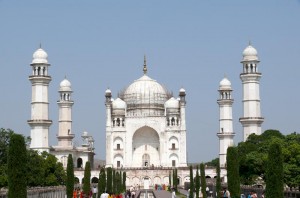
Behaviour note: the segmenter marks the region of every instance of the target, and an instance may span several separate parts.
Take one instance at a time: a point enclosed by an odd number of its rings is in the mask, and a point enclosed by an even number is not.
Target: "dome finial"
[[[42,46],[41,42],[40,41],[39,47],[41,50]]]
[[[146,59],[146,55],[144,55],[144,65],[143,70],[145,76],[147,73],[147,68]]]
[[[253,45],[252,44],[250,39],[249,42],[249,46]]]

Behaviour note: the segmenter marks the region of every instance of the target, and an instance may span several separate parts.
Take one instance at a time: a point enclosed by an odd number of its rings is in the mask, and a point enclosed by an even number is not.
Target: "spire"
[[[143,70],[145,76],[147,73],[147,68],[146,59],[146,55],[144,55],[144,65]]]

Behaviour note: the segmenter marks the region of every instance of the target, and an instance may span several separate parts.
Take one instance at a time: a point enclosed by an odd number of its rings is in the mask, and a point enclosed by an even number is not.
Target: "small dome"
[[[257,54],[258,56],[257,50],[252,46],[250,45],[246,47],[243,52],[243,61],[247,61],[258,60]]]
[[[111,90],[110,89],[106,89],[105,93],[108,94],[106,93],[111,93]]]
[[[220,89],[231,89],[231,83],[225,76],[220,82],[220,86],[219,84]]]
[[[125,109],[126,108],[126,104],[122,99],[118,98],[112,102],[112,108],[115,109]]]
[[[185,89],[182,88],[178,91],[181,92],[185,92]]]
[[[60,87],[60,91],[72,91],[71,88],[71,84],[69,80],[65,79],[62,81],[61,80]]]
[[[166,108],[179,108],[179,101],[173,97],[171,98],[167,101],[166,100],[165,107]]]
[[[81,137],[86,138],[88,137],[88,132],[86,131],[84,131],[81,136]]]
[[[33,57],[32,64],[48,64],[48,59],[47,61],[48,56],[46,52],[41,48],[38,49],[34,52]]]

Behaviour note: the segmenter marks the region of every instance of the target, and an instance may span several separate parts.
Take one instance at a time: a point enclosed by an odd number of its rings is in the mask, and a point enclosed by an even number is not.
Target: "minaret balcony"
[[[227,138],[225,137],[232,138],[236,135],[235,134],[234,132],[218,132],[217,135],[220,139]]]
[[[259,124],[263,123],[264,119],[263,117],[242,117],[238,120],[243,124],[248,124],[255,123]]]
[[[33,120],[27,120],[27,123],[31,126],[38,126],[42,125],[49,126],[52,124],[52,120],[40,119],[37,119]]]
[[[240,75],[240,79],[243,81],[259,81],[262,75],[260,74],[262,73],[241,73]]]
[[[29,80],[32,82],[40,82],[49,83],[51,80],[51,76],[45,75],[44,76],[38,75],[31,75],[30,77],[29,75]]]
[[[56,136],[58,140],[65,139],[73,139],[75,136],[75,134],[70,134],[66,135],[58,135]]]

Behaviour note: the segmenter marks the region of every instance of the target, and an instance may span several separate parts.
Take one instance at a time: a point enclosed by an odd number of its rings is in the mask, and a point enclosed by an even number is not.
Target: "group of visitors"
[[[123,194],[120,194],[110,193],[105,192],[101,194],[100,198],[123,198]]]
[[[83,190],[78,187],[79,188],[74,189],[73,194],[73,198],[92,198],[93,196],[93,192],[91,189],[90,192],[89,191],[88,195],[85,195]]]
[[[251,193],[250,191],[250,195],[249,193],[247,198],[258,198],[257,193],[253,191]],[[263,195],[262,195],[263,197],[265,196]]]
[[[223,197],[224,198],[230,198],[230,192],[225,188],[224,188],[222,193]]]
[[[103,192],[100,196],[100,198],[135,198],[135,188],[133,187],[129,187],[131,188],[127,190],[124,194],[124,196],[122,193],[118,194],[112,193]]]

